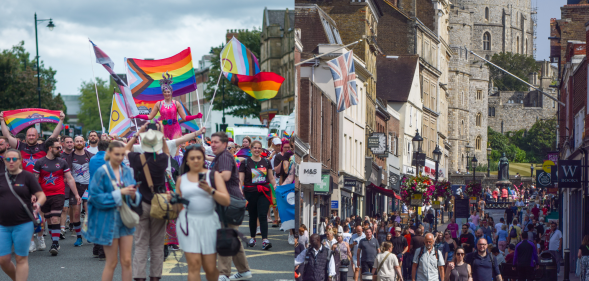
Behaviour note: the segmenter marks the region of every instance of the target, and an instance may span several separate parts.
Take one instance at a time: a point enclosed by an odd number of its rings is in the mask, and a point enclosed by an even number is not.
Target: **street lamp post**
[[[438,182],[439,174],[438,170],[439,168],[439,163],[442,153],[437,144],[433,152],[433,156],[435,164],[435,180],[436,184]],[[437,211],[434,212],[436,212],[435,219],[434,227],[437,232]],[[443,221],[443,214],[442,216],[442,223]]]
[[[37,19],[37,17],[36,12],[34,16],[35,22],[35,26],[36,46],[36,57],[37,69],[38,85],[37,89],[38,95],[38,107],[41,108],[41,96],[40,75],[40,65],[39,60],[40,62],[38,48],[38,43],[37,26],[38,22],[49,21],[49,23],[47,26],[51,32],[55,26],[52,21],[52,19]]]
[[[412,140],[413,150],[413,157],[415,161],[416,171],[416,176],[419,176],[419,171],[420,173],[419,166],[419,160],[422,149],[423,138],[419,135],[417,128],[416,131],[415,135]],[[419,223],[419,212],[416,212],[416,223]]]
[[[476,179],[475,177],[476,173],[476,169],[475,171],[478,161],[476,157],[473,152],[473,157],[471,161],[472,162],[473,172],[473,187],[475,183],[476,185]],[[482,188],[481,187],[481,192],[483,192],[484,192]],[[481,196],[481,198],[484,198],[482,193]]]
[[[490,147],[488,148],[487,149],[487,158],[488,162],[487,177],[490,177],[490,158],[492,150]]]

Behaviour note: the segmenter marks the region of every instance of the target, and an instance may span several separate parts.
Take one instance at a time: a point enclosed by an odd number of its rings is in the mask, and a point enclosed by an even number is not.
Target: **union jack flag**
[[[353,51],[350,51],[326,63],[330,66],[333,78],[337,102],[337,111],[339,112],[343,111],[353,105],[357,105],[358,103],[357,91],[355,79],[356,79],[353,55]]]

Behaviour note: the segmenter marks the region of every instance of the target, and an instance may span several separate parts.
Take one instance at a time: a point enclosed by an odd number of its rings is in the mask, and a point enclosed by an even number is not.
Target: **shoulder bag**
[[[9,178],[9,174],[8,171],[6,171],[5,176],[7,182],[10,189],[13,194],[20,202],[27,213],[27,214],[32,221],[35,227],[37,227],[40,223],[40,221],[39,220],[35,218],[27,206],[22,199],[22,198],[19,197],[14,190],[11,182]]]
[[[221,256],[233,256],[237,254],[240,249],[241,243],[239,239],[242,235],[236,230],[228,227],[225,219],[224,212],[224,207],[218,204],[217,205],[218,213],[222,223],[221,228],[217,230],[216,248],[216,252]]]
[[[379,272],[382,267],[382,266],[387,259],[391,253],[392,252],[389,252],[380,263],[375,272],[374,275],[378,275]]]
[[[155,193],[154,186],[148,166],[146,164],[146,159],[145,154],[140,154],[140,157],[143,168],[143,171],[149,187],[154,195],[151,202],[151,206],[150,215],[152,218],[168,220],[174,220],[178,217],[178,213],[174,209],[172,204],[168,201],[166,193]]]
[[[243,221],[245,215],[246,207],[246,200],[235,196],[230,194],[230,205],[218,207],[224,209],[224,213],[223,215],[228,224],[235,225],[241,225]],[[210,181],[214,183],[214,169],[210,174]],[[247,159],[246,157],[244,164],[247,166]],[[221,216],[221,213],[218,214]]]
[[[122,205],[117,207],[118,212],[119,211],[123,224],[128,228],[133,228],[139,223],[140,219],[139,215],[133,211],[131,209],[126,202],[126,196],[122,195],[122,201],[123,201]],[[112,185],[115,190],[119,189],[117,182],[112,178],[108,169],[107,164],[104,164],[102,167],[105,171],[110,180]],[[121,169],[121,179],[122,177],[122,167]]]

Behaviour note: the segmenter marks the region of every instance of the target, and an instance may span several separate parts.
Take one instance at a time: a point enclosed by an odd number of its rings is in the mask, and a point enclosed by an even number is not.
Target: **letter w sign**
[[[575,188],[582,187],[581,174],[582,167],[581,164],[581,160],[559,160],[558,165],[558,188]]]

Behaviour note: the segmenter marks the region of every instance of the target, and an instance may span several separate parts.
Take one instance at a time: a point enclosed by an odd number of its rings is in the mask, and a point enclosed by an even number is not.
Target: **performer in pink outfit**
[[[171,140],[180,137],[182,134],[179,122],[176,115],[179,115],[183,121],[190,121],[197,118],[202,118],[202,113],[198,113],[197,115],[189,115],[187,116],[179,101],[172,100],[172,95],[173,89],[171,85],[173,83],[172,76],[166,72],[165,74],[162,74],[163,79],[160,80],[161,89],[164,97],[164,101],[158,101],[149,115],[139,115],[132,117],[147,120],[152,120],[159,111],[160,115],[160,120],[164,126],[164,133],[165,137]]]

